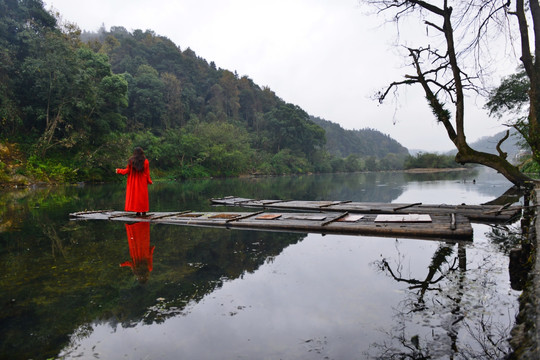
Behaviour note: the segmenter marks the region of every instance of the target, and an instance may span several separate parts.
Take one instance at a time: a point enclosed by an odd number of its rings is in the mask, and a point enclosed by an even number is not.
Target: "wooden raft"
[[[473,230],[467,218],[458,214],[396,214],[392,215],[386,214],[352,214],[345,212],[296,213],[270,212],[259,211],[255,212],[152,212],[143,217],[128,212],[107,210],[71,213],[69,217],[75,220],[105,220],[129,222],[146,222],[178,225],[235,228],[240,229],[297,232],[311,232],[327,234],[368,235],[390,237],[448,240],[472,240]]]
[[[460,205],[409,203],[386,203],[364,202],[340,201],[308,201],[286,200],[259,200],[231,196],[217,199],[210,199],[214,205],[237,206],[255,208],[289,210],[303,210],[333,212],[343,212],[369,214],[405,214],[409,213],[426,214],[449,214],[453,213],[462,215],[466,217],[472,222],[496,224],[503,223],[508,223],[518,218],[521,214],[521,207],[506,205],[502,206],[496,205]]]

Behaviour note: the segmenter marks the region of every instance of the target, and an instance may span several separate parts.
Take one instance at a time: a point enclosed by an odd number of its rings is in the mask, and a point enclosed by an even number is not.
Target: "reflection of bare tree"
[[[431,359],[435,358],[464,359],[478,358],[487,359],[500,359],[509,352],[507,340],[512,320],[508,309],[508,326],[503,325],[492,313],[496,309],[490,309],[491,304],[498,302],[488,283],[493,280],[488,276],[496,271],[491,258],[484,258],[478,269],[467,270],[466,261],[466,247],[460,243],[457,247],[457,256],[452,257],[455,252],[455,246],[442,244],[437,248],[428,267],[426,276],[420,279],[412,276],[403,276],[404,257],[398,254],[399,262],[392,268],[390,262],[384,259],[375,263],[380,270],[386,273],[398,282],[409,284],[408,288],[409,292],[395,311],[394,324],[391,329],[384,332],[389,340],[373,344],[370,349],[375,351],[367,354],[370,358],[381,359]]]
[[[507,341],[508,335],[511,329],[507,326],[501,326],[494,322],[492,318],[482,314],[478,322],[474,323],[464,322],[464,325],[468,333],[480,347],[480,351],[473,351],[468,347],[464,347],[460,353],[461,357],[465,359],[481,358],[484,359],[500,359],[502,355],[508,354],[509,350]]]
[[[412,311],[418,311],[424,309],[424,296],[427,290],[431,290],[442,291],[439,286],[434,286],[445,278],[447,272],[455,270],[457,259],[454,258],[453,263],[446,271],[442,272],[441,269],[442,265],[447,262],[447,257],[451,255],[453,251],[452,247],[444,246],[440,246],[435,253],[432,259],[431,263],[428,267],[428,273],[424,280],[420,280],[411,278],[406,278],[402,277],[402,264],[398,264],[396,271],[393,270],[387,260],[383,258],[378,265],[381,271],[387,271],[396,281],[411,284],[408,289],[412,290],[419,289],[418,294],[418,300],[416,303],[416,308]]]

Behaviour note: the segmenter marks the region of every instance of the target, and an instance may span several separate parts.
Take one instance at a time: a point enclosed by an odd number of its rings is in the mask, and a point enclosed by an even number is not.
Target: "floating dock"
[[[342,212],[368,214],[406,214],[410,213],[423,214],[459,214],[464,216],[473,222],[493,224],[508,223],[518,218],[521,214],[521,207],[508,205],[501,206],[497,205],[454,205],[440,204],[442,205],[415,203],[383,203],[363,202],[341,201],[314,201],[282,200],[260,200],[230,196],[222,198],[214,199],[210,200],[214,205],[237,206],[252,208],[272,209],[298,211],[307,211]]]
[[[74,220],[104,220],[128,222],[146,222],[177,225],[276,231],[299,232],[312,232],[326,234],[361,235],[407,238],[430,239],[446,241],[451,240],[472,240],[473,230],[468,219],[464,216],[459,214],[355,214],[347,212],[320,212],[316,213],[280,212],[268,212],[264,211],[250,212],[194,212],[190,211],[176,212],[152,212],[144,216],[137,216],[133,213],[109,210],[79,212],[70,214],[70,218]]]

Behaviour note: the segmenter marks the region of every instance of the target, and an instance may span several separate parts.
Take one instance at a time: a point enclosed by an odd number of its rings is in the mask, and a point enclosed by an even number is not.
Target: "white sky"
[[[403,67],[405,59],[399,56],[395,47],[396,31],[392,25],[384,25],[384,18],[366,14],[366,8],[360,8],[358,0],[95,0],[44,0],[47,10],[52,7],[60,13],[64,21],[76,23],[82,30],[96,31],[103,23],[108,30],[112,26],[123,26],[129,31],[137,29],[153,31],[170,39],[183,50],[189,47],[199,56],[221,68],[237,72],[239,76],[245,75],[261,86],[267,86],[285,101],[298,105],[310,114],[337,123],[347,129],[373,128],[391,136],[407,148],[431,151],[445,151],[453,148],[443,126],[436,123],[419,88],[411,88],[399,98],[398,103],[389,102],[382,105],[371,99],[374,93],[412,70]],[[489,118],[482,108],[483,100],[470,98],[470,106],[466,110],[466,130],[468,141],[474,141],[481,137],[494,134],[504,129],[498,120]],[[517,63],[502,70],[504,75],[512,73]],[[407,41],[403,32],[400,40]]]

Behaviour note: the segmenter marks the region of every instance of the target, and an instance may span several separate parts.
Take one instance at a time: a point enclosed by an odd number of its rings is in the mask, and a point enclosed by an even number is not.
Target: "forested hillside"
[[[101,28],[97,33],[83,33],[73,24],[60,24],[56,16],[45,10],[40,0],[0,0],[0,138],[4,149],[22,154],[15,164],[0,163],[0,182],[15,173],[48,182],[110,180],[114,175],[114,168],[124,166],[134,146],[143,146],[155,174],[172,178],[187,177],[232,176],[243,174],[271,174],[371,170],[398,166],[384,159],[390,153],[403,154],[407,151],[392,139],[373,130],[359,130],[357,134],[340,140],[330,125],[319,119],[316,124],[304,110],[279,98],[270,88],[257,86],[248,76],[239,76],[199,57],[190,48],[182,49],[168,39],[149,30],[128,32],[124,27]],[[346,140],[355,143],[351,148],[336,148]],[[10,158],[4,154],[0,159]]]
[[[401,169],[403,165],[403,161],[409,154],[408,150],[391,137],[380,132],[374,129],[349,130],[343,129],[340,125],[327,120],[311,116],[311,120],[325,130],[326,138],[326,149],[332,155],[338,158],[346,158],[352,156],[358,156],[365,159],[369,159],[373,157],[379,159],[379,167],[386,169]]]

